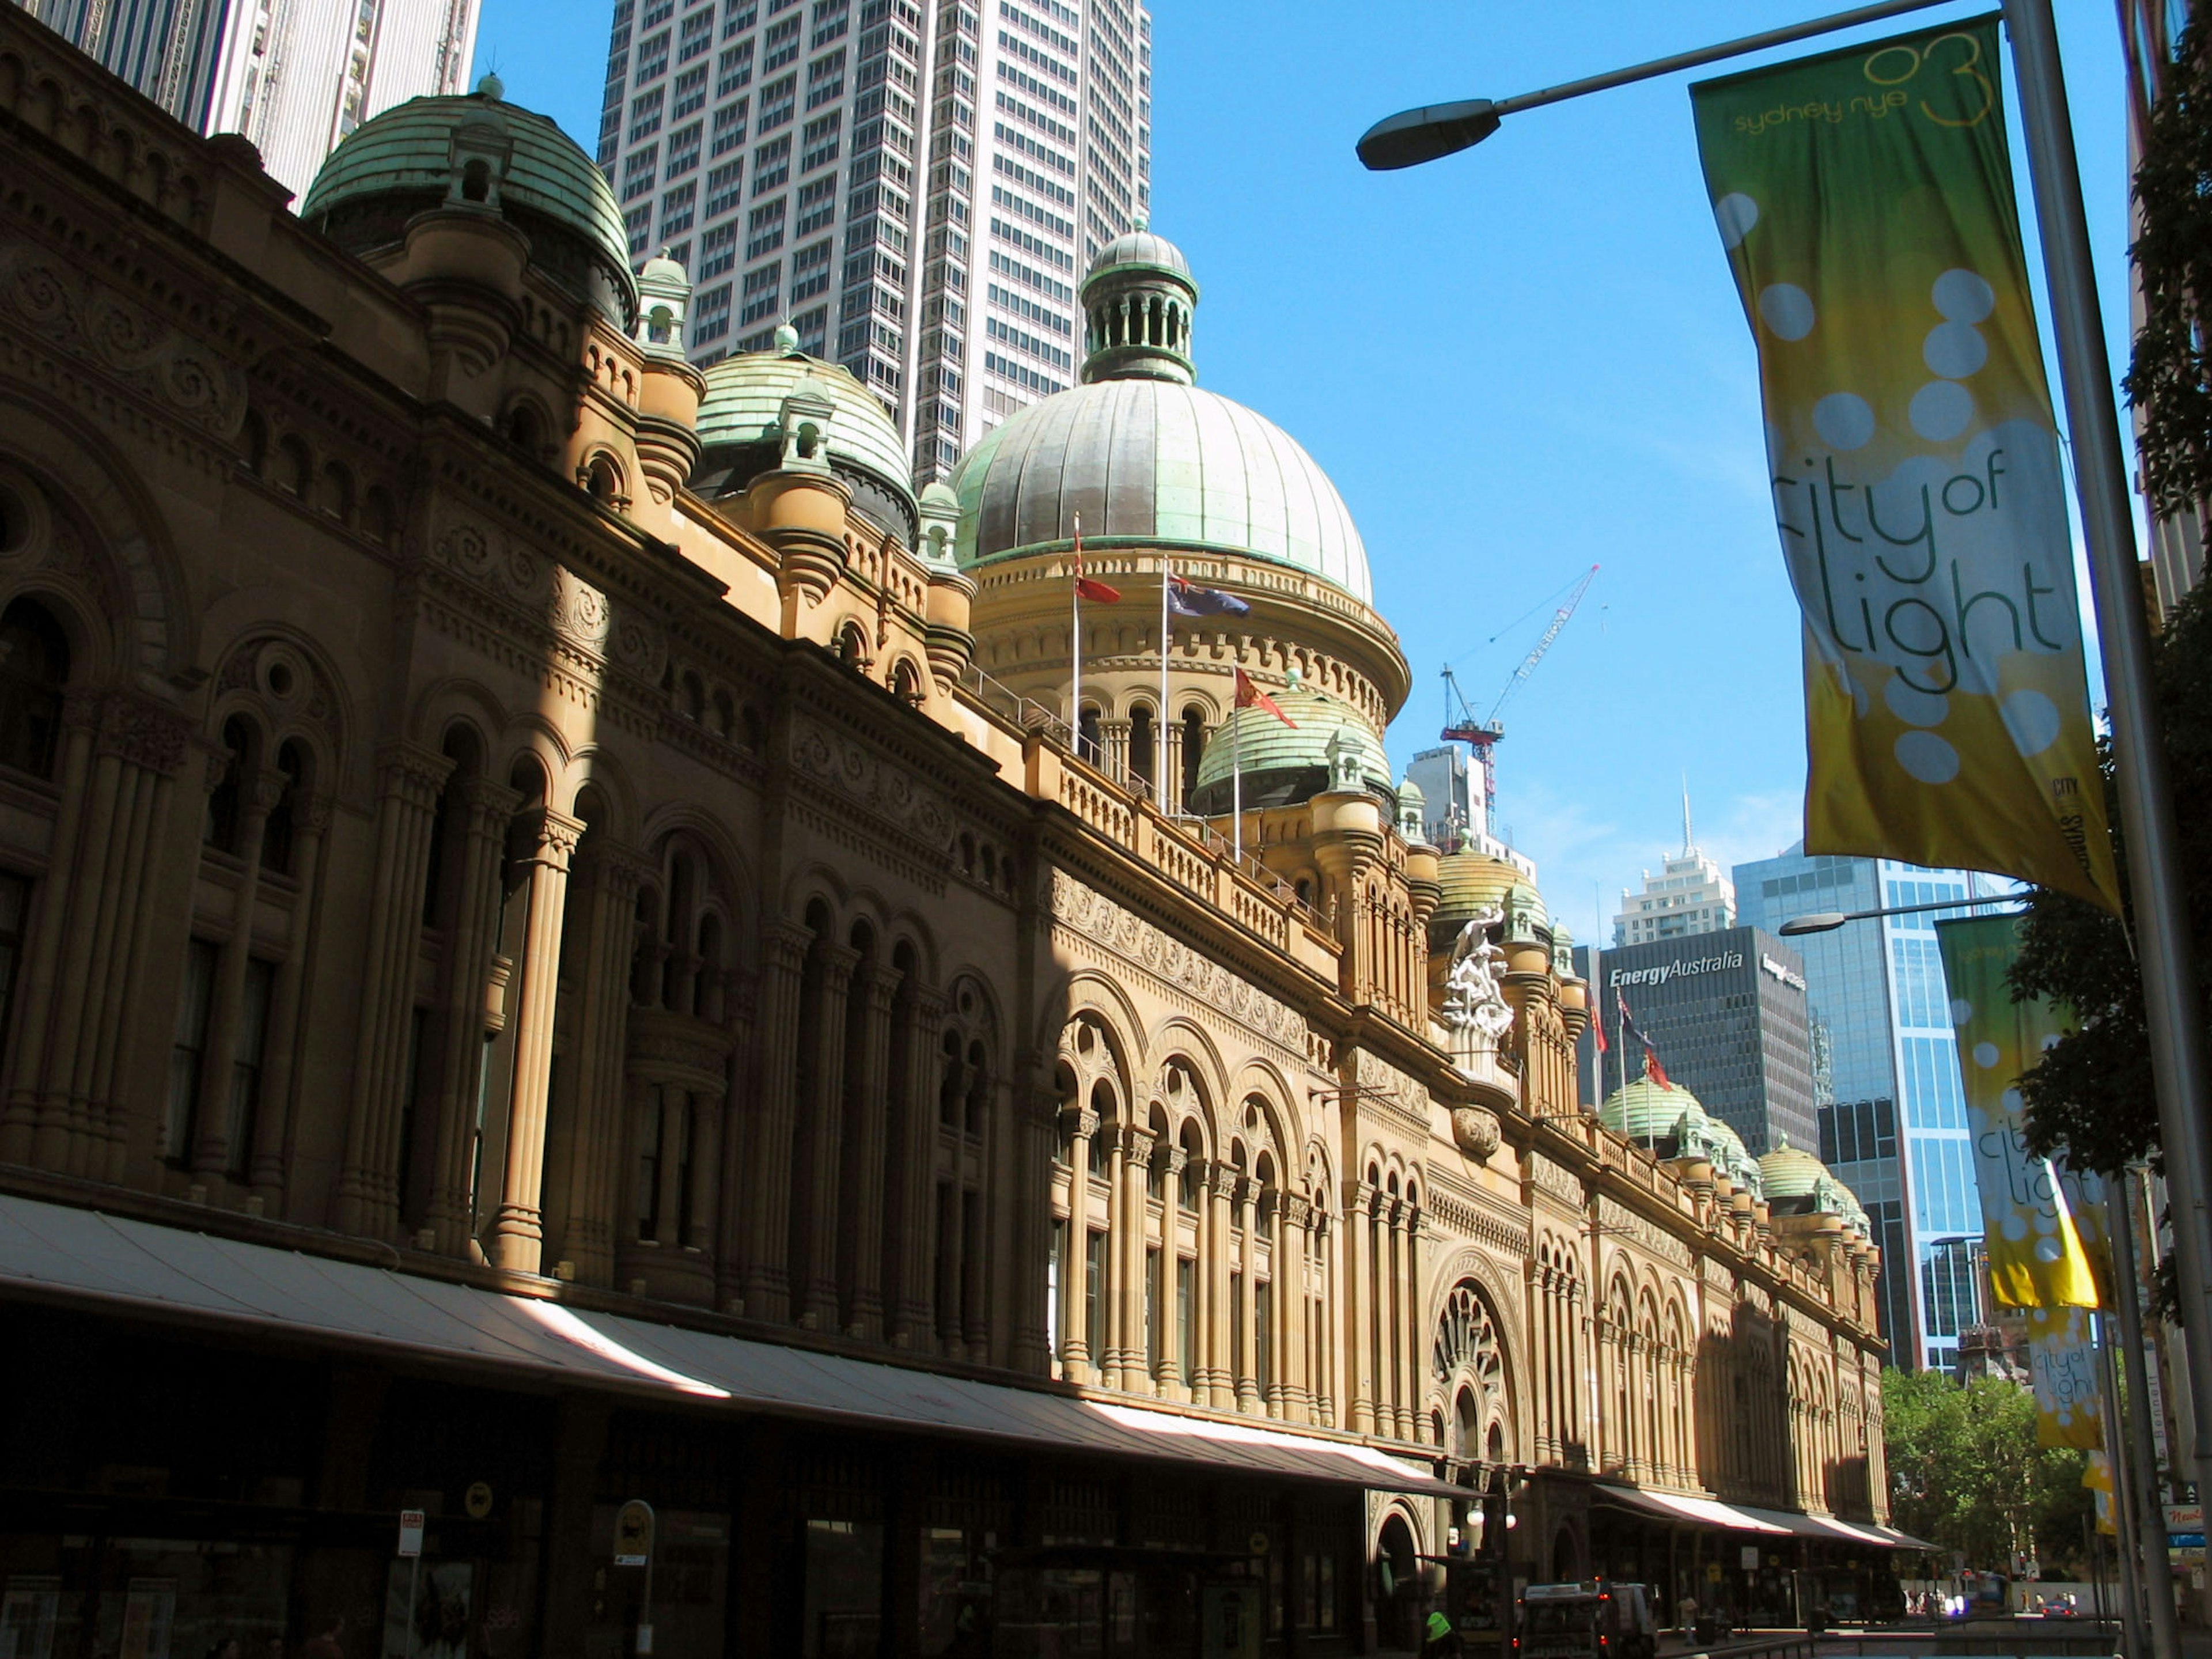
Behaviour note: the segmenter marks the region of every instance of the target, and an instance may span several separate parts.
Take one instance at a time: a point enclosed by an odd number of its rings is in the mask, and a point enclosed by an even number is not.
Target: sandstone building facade
[[[200,140],[12,9],[0,17],[0,1322],[12,1340],[0,1565],[9,1616],[54,1654],[343,1632],[365,1655],[404,1613],[390,1534],[398,1510],[428,1512],[423,1575],[447,1640],[480,1652],[668,1653],[1206,1652],[1200,1623],[1248,1606],[1272,1652],[1349,1652],[1399,1638],[1455,1552],[1526,1579],[1607,1572],[1780,1609],[1802,1592],[1875,1594],[1885,1520],[1872,1251],[1855,1204],[1802,1153],[1755,1163],[1686,1097],[1578,1100],[1572,1048],[1588,1015],[1567,938],[1517,868],[1431,846],[1380,741],[1409,678],[1337,492],[1287,435],[1194,382],[1194,278],[1173,246],[1141,232],[1106,246],[1085,282],[1085,383],[994,428],[952,482],[920,489],[880,403],[791,337],[699,372],[684,359],[686,273],[665,260],[633,272],[613,195],[582,152],[491,84],[364,122],[293,215],[240,140]],[[656,1506],[655,1602],[612,1557],[619,1504]],[[1250,607],[1158,625],[1168,568]],[[1077,520],[1089,575],[1122,595],[1084,606],[1080,707],[1069,639]],[[1282,709],[1237,707],[1239,668]]]

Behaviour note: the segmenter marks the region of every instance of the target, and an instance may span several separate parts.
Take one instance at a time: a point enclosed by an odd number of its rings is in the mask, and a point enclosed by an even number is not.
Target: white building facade
[[[27,0],[27,10],[202,133],[241,132],[257,146],[267,171],[300,198],[335,145],[368,117],[415,96],[463,92],[481,9],[477,0]]]
[[[686,351],[702,366],[736,351],[768,349],[779,323],[789,320],[805,352],[840,361],[875,392],[897,422],[921,480],[945,477],[983,432],[1017,409],[1074,386],[1085,349],[1076,285],[1100,247],[1144,221],[1149,193],[1151,18],[1133,0],[617,0],[597,157],[619,193],[634,262],[665,249],[695,280]]]
[[[1642,892],[1623,890],[1621,908],[1613,921],[1613,942],[1616,947],[1717,931],[1736,926],[1735,888],[1717,862],[1698,850],[1690,841],[1686,811],[1683,852],[1668,858],[1658,872],[1644,870]]]

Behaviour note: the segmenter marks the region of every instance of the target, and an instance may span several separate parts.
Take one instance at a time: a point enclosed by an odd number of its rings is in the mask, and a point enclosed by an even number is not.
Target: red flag
[[[1648,1047],[1645,1050],[1645,1073],[1647,1079],[1662,1089],[1670,1089],[1674,1087],[1655,1050]]]
[[[1104,583],[1084,575],[1079,532],[1075,538],[1073,556],[1073,574],[1076,592],[1080,598],[1096,603],[1112,604],[1120,602],[1122,596],[1118,590]]]
[[[1235,669],[1235,706],[1238,708],[1259,708],[1273,714],[1287,726],[1296,729],[1296,725],[1270,697],[1258,690],[1242,668]]]
[[[1609,1043],[1606,1033],[1601,1006],[1591,1023],[1591,1030],[1595,1038],[1596,1051],[1601,1056],[1609,1052]]]

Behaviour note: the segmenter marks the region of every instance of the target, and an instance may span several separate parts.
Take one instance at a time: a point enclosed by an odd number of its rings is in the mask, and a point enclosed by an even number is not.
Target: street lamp
[[[1782,936],[1791,937],[1832,932],[1850,922],[1869,919],[1941,911],[1962,910],[1993,905],[2016,905],[2024,902],[2026,894],[2015,894],[1877,908],[1845,913],[1833,912],[1810,913],[1781,923],[1777,931]]]
[[[2004,0],[2003,9],[2017,79],[2109,702],[2116,774],[2170,1203],[2196,1432],[2199,1490],[2212,1491],[2212,1138],[2204,1121],[2207,1097],[2203,1010],[2191,941],[2187,875],[2180,853],[2150,664],[2150,645],[2108,361],[2051,0]],[[1375,125],[1358,142],[1361,161],[1373,171],[1406,167],[1454,153],[1492,136],[1507,114],[1930,6],[1940,0],[1890,0],[1502,100],[1472,100],[1407,111]]]

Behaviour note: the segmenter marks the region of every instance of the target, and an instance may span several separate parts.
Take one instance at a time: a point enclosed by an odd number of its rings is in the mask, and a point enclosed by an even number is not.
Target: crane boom
[[[1502,708],[1519,686],[1528,678],[1571,619],[1594,580],[1600,567],[1594,564],[1577,583],[1570,595],[1555,612],[1541,636],[1512,674],[1491,709],[1487,724],[1494,725]]]
[[[1528,680],[1577,611],[1601,568],[1593,563],[1555,611],[1539,640],[1508,679],[1484,721],[1474,721],[1449,665],[1442,670],[1446,686],[1446,724],[1441,736],[1444,742],[1464,741],[1474,748],[1483,771],[1486,824],[1494,819],[1496,805],[1495,745],[1504,732],[1498,714],[1516,690]]]

